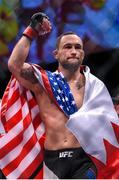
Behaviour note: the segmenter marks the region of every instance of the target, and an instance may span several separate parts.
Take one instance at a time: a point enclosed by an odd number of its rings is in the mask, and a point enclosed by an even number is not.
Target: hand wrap
[[[46,14],[39,12],[40,13],[35,13],[31,18],[30,24],[29,25],[25,30],[23,33],[23,35],[27,37],[31,40],[32,40],[36,37],[37,37],[39,33],[37,29],[38,26],[41,25],[42,25],[43,19],[44,18],[48,19],[49,20],[48,16],[46,16]]]

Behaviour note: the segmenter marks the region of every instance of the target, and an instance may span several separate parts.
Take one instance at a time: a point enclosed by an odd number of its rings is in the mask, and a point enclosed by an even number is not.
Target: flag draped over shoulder
[[[82,107],[75,113],[71,115],[67,123],[67,126],[69,129],[76,137],[87,154],[91,157],[93,161],[96,165],[98,172],[98,178],[101,179],[119,179],[119,119],[117,114],[114,108],[111,97],[110,96],[107,89],[103,83],[89,72],[88,68],[87,71],[88,72],[84,72],[86,79],[85,91],[84,95],[84,99]]]
[[[0,168],[4,174],[8,178],[12,178],[16,179],[23,178],[41,178],[46,177],[44,173],[43,162],[43,147],[45,136],[45,130],[44,125],[40,117],[40,111],[35,99],[33,95],[30,91],[26,89],[13,77],[12,77],[5,91],[2,101],[0,113]],[[50,97],[54,102],[64,113],[69,114],[76,112],[77,108],[72,95],[69,88],[68,84],[65,85],[64,93],[61,91],[64,86],[65,82],[64,78],[60,74],[56,73],[46,72],[42,68],[32,65],[35,75],[39,82]],[[56,89],[55,95],[53,92],[53,89]],[[71,104],[72,105],[68,107],[67,104]],[[61,98],[63,100],[60,102]]]
[[[31,92],[22,87],[17,80],[13,77],[12,77],[7,87],[3,97],[2,100],[0,116],[0,122],[1,120],[0,129],[0,134],[1,132],[0,139],[0,168],[4,174],[7,178],[17,179],[22,178],[20,179],[33,178],[41,178],[42,180],[43,174],[43,156],[42,147],[44,140],[44,126],[40,118],[39,109],[35,99],[34,98]]]

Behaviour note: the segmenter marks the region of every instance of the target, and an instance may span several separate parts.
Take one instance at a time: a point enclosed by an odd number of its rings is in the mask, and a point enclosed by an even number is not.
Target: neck
[[[71,70],[65,69],[61,66],[59,66],[58,70],[59,68],[59,72],[61,72],[63,74],[67,81],[73,81],[77,79],[77,77],[78,79],[81,73],[80,72],[80,67],[76,70],[71,69],[73,70],[69,69]]]

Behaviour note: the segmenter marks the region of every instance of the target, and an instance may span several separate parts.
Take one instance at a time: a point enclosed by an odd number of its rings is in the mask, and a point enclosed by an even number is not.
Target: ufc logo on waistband
[[[59,154],[59,158],[72,157],[73,155],[73,151],[63,151],[65,152],[60,152]]]

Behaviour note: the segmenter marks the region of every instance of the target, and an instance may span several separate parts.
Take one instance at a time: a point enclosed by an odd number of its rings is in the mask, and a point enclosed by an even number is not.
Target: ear
[[[56,48],[53,52],[53,55],[55,59],[58,59],[58,50]]]

